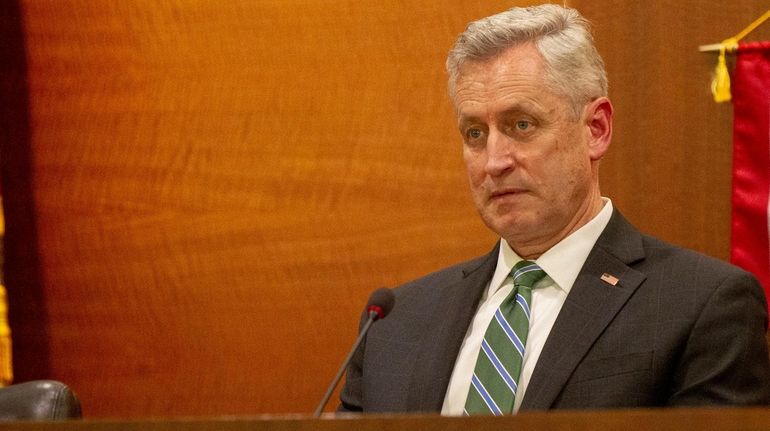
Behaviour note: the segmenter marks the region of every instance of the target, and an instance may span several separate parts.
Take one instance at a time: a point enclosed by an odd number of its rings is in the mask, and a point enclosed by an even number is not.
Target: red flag
[[[770,190],[770,42],[740,43],[736,58],[736,64],[732,81],[732,92],[734,108],[732,213],[731,262],[755,274],[765,289],[766,295],[770,299],[770,209],[768,205]]]

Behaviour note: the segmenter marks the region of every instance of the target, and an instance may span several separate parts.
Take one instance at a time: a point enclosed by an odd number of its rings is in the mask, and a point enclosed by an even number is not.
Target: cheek
[[[571,172],[580,171],[590,164],[590,160],[589,147],[579,134],[575,133],[573,138],[568,137],[561,139],[557,147],[557,151],[559,162],[562,166],[562,169]]]
[[[564,198],[570,200],[576,197],[581,197],[585,194],[591,179],[591,165],[587,154],[577,154],[580,152],[575,152],[570,157],[566,157],[562,162],[562,167],[563,171],[561,188],[562,186],[562,192],[570,191],[564,194]]]
[[[567,199],[574,193],[574,189],[587,181],[586,175],[590,173],[590,165],[588,157],[582,150],[574,147],[559,146],[557,151],[555,151],[543,158],[543,162],[539,166],[541,175],[540,179],[546,186],[551,194],[557,198],[561,197]]]
[[[467,175],[472,185],[477,185],[483,182],[485,176],[484,167],[484,159],[481,155],[471,152],[466,149],[463,153],[463,157]]]

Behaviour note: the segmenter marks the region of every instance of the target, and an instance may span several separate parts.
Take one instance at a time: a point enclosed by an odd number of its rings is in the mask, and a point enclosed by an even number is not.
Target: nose
[[[487,162],[485,168],[486,173],[493,177],[504,175],[507,171],[512,170],[515,164],[513,153],[513,143],[511,139],[503,133],[494,130],[489,132],[486,148],[487,156]]]

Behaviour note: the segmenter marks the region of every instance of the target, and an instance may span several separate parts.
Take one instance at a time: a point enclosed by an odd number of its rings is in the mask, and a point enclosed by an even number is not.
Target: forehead
[[[500,102],[511,102],[519,98],[531,99],[551,92],[545,82],[546,66],[543,58],[533,43],[528,43],[509,48],[495,57],[481,61],[473,61],[465,63],[461,70],[456,83],[453,98],[455,109],[459,111],[472,105]]]
[[[470,76],[485,74],[495,76],[510,74],[518,74],[536,76],[541,75],[545,70],[545,60],[533,42],[528,42],[521,44],[515,45],[504,50],[495,56],[481,60],[471,60],[464,63],[460,71],[459,81],[466,79]]]

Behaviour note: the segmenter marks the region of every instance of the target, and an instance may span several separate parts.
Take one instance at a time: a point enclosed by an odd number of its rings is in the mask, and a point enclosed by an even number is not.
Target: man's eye
[[[469,129],[467,133],[468,138],[473,139],[477,139],[481,138],[483,134],[481,130],[477,129]]]
[[[520,120],[516,122],[516,128],[519,130],[523,131],[529,129],[532,125],[530,121],[524,120]]]

